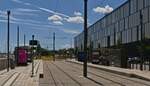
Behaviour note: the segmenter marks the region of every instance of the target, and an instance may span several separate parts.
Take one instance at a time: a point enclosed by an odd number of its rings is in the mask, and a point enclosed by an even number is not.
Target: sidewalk
[[[99,69],[110,72],[119,74],[120,75],[128,76],[129,77],[133,77],[145,80],[150,81],[150,71],[143,71],[132,69],[126,69],[115,67],[108,66],[96,65],[89,63],[88,62],[88,66],[91,67]],[[69,59],[66,61],[78,64],[84,64],[81,62],[79,62],[73,59],[69,60],[71,59]]]
[[[19,66],[14,69],[9,71],[8,73],[7,70],[0,71],[0,75],[1,79],[0,78],[1,83],[0,81],[0,86],[38,86],[39,84],[39,73],[42,73],[39,71],[43,70],[43,66],[42,68],[43,65],[42,60],[35,60],[34,63],[34,77],[31,77],[32,73],[32,63],[31,63],[27,66]]]

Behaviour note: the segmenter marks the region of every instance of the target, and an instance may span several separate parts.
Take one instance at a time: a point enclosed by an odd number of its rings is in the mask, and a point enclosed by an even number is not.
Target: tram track
[[[57,83],[53,75],[51,70],[48,65],[50,64],[46,63],[47,70],[50,76],[51,76],[55,86],[57,86]]]
[[[90,72],[87,72],[90,74],[95,76],[106,80],[111,82],[115,84],[118,84],[120,86],[127,86],[123,84],[112,80],[104,77],[102,76],[100,76],[94,73]],[[95,80],[88,77],[86,78],[90,80],[91,80],[97,84],[102,86],[106,86],[101,83]],[[78,68],[71,65],[70,66],[72,67],[69,67],[73,70],[71,71],[75,71],[75,69],[77,69],[82,70]],[[62,62],[65,64],[67,63]]]
[[[135,83],[142,84],[140,85],[150,86],[150,85],[145,83],[134,80],[126,78],[122,76],[113,74],[108,72],[99,70],[92,68],[90,69],[95,70],[108,76],[108,75],[114,77],[115,79],[115,77],[125,80],[131,81]],[[98,77],[100,77],[107,80],[111,81],[122,86],[126,86],[126,85],[119,82],[117,82],[113,80],[107,78],[103,76],[100,76],[100,74],[97,74],[93,72],[89,71],[88,72],[88,73],[94,75]],[[76,67],[73,65],[70,65],[73,63],[68,63],[70,67],[71,66],[70,68],[75,69],[82,70],[82,69],[76,66]],[[65,64],[66,64],[66,62],[62,62]],[[76,64],[74,65],[79,65],[80,64]]]
[[[82,84],[71,76],[71,75],[64,71],[64,70],[54,63],[50,63],[52,64],[59,70],[63,73],[69,78],[75,82],[78,86],[82,86]]]

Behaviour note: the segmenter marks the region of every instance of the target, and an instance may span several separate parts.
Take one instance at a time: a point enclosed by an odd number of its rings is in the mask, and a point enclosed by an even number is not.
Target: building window
[[[150,0],[144,0],[144,7],[146,7],[150,6]]]
[[[130,14],[132,14],[137,11],[137,0],[130,0]],[[139,0],[141,1],[143,0]]]
[[[127,16],[125,19],[125,29],[128,29],[129,27],[129,20]]]
[[[141,26],[140,25],[136,28],[138,28],[138,39],[140,42],[141,38]]]
[[[150,23],[146,23],[148,24],[145,24],[145,37],[146,39],[150,39]]]
[[[137,27],[133,28],[132,29],[132,40],[133,42],[137,41]]]
[[[124,17],[130,16],[129,15],[129,3],[126,3],[124,6]]]
[[[128,29],[127,32],[127,43],[130,43],[132,38],[131,31],[131,29]]]
[[[115,25],[115,31],[118,32],[119,32],[118,21]]]
[[[144,4],[144,0],[137,0],[138,2],[138,7],[137,5],[139,11],[140,10],[143,8]]]
[[[123,18],[120,22],[119,26],[121,27],[119,27],[121,32],[122,31],[124,30],[125,22],[124,24],[124,20]]]
[[[142,11],[143,17],[143,23],[149,22],[148,21],[148,8],[144,8]]]

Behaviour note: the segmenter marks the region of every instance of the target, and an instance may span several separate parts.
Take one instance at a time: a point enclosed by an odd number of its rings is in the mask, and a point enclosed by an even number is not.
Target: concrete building
[[[94,49],[103,48],[114,47],[118,45],[119,43],[123,45],[126,45],[126,48],[131,47],[130,45],[138,45],[141,40],[149,40],[150,36],[150,0],[129,0],[117,8],[112,12],[108,14],[99,20],[89,27],[88,28],[88,47],[90,47],[90,46]],[[79,51],[83,50],[83,35],[84,33],[82,32],[74,38],[75,45],[74,45],[77,50]],[[130,55],[129,53],[128,55]]]

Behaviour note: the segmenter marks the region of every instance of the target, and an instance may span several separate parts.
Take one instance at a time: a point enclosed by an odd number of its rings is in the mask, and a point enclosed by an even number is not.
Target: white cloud
[[[79,24],[80,23],[84,23],[84,18],[80,16],[75,16],[73,17],[65,18],[66,21],[70,23],[75,23]]]
[[[27,25],[32,27],[36,27],[35,28],[31,28],[31,29],[44,30],[50,30],[51,28],[54,29],[60,30],[65,33],[70,34],[79,34],[80,32],[76,30],[70,29],[62,28],[55,26],[58,25],[62,25],[64,24],[60,21],[54,21],[52,22],[57,25],[52,25],[54,24],[45,24],[41,22],[35,20],[23,19],[16,18],[12,16],[10,16],[10,23],[13,24],[19,25],[17,24],[22,25]],[[0,18],[2,18],[0,21],[2,23],[7,23],[7,15],[3,14],[6,12],[0,10],[0,15],[1,13]]]
[[[26,25],[40,28],[42,29],[43,28],[55,28],[57,27],[52,24],[46,24],[45,22],[45,24],[39,21],[27,19],[22,19],[16,18],[11,15],[10,18],[10,23],[13,24],[17,24],[18,26],[18,24],[22,25]],[[1,18],[0,22],[3,23],[7,23],[7,15],[5,15],[3,11],[0,11],[0,15],[1,13],[0,18]]]
[[[79,24],[80,23],[84,23],[84,18],[82,17],[82,13],[75,11],[74,14],[74,16],[66,18],[63,19],[70,23],[74,23]]]
[[[45,11],[50,13],[54,13],[55,12],[46,8],[39,7],[40,10]]]
[[[15,9],[15,11],[26,12],[39,12],[41,10],[29,9],[22,8],[19,8]]]
[[[50,10],[46,8],[39,7],[35,6],[38,8],[43,11],[48,12],[53,14],[60,15],[65,17],[69,17],[69,16],[62,13],[60,13]]]
[[[22,3],[22,1],[18,0],[11,0],[14,2],[18,3]]]
[[[54,23],[56,25],[63,25],[62,20],[63,22],[63,18],[61,16],[57,15],[53,15],[49,17],[48,16],[48,20],[52,21],[52,23]]]
[[[96,14],[97,13],[107,14],[113,11],[113,8],[108,5],[104,6],[106,7],[99,7],[93,8],[93,10]]]
[[[18,0],[11,0],[16,3],[20,3],[26,5],[31,5],[33,4],[22,2],[24,1]]]
[[[13,11],[12,14],[12,15],[19,16],[37,16],[40,15],[36,12],[40,12],[40,10],[32,9],[18,8],[14,8],[16,9],[10,9]]]
[[[54,24],[58,25],[62,25],[64,24],[60,21],[53,21]]]
[[[28,13],[30,12],[25,12],[13,11],[13,13],[12,14],[16,16],[40,16],[36,13],[30,13],[32,12]]]
[[[33,6],[33,7],[45,12],[46,12],[59,15],[66,17],[70,17],[67,15],[62,13],[56,12],[52,10],[46,8],[40,7],[36,5],[29,3],[24,2],[20,0],[12,0],[13,2],[20,3],[26,5],[28,5]]]
[[[31,5],[33,4],[27,3],[23,3],[26,5]]]
[[[70,34],[79,34],[80,32],[75,30],[69,29],[60,29],[64,32]]]
[[[53,21],[62,21],[63,20],[61,16],[57,15],[53,15],[49,17],[48,16],[48,20]]]
[[[74,12],[74,15],[77,16],[81,16],[83,14],[79,12]]]

